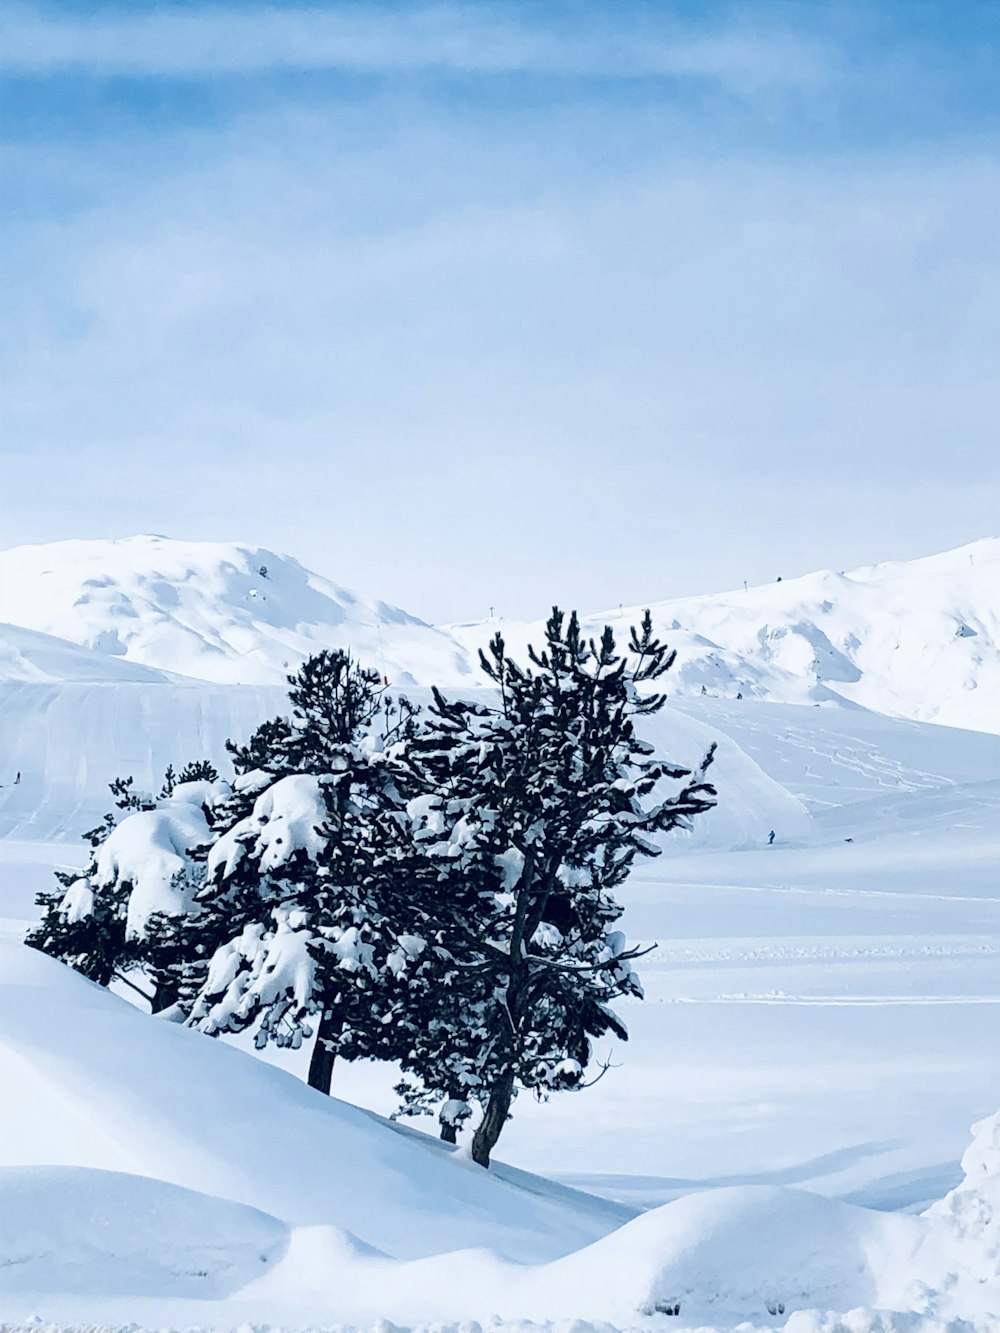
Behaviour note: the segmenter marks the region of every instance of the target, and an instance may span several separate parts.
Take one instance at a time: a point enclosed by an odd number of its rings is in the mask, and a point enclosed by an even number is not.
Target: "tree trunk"
[[[308,1086],[329,1095],[331,1086],[335,1055],[329,1043],[338,1031],[338,1022],[325,1010],[319,1021],[315,1043],[312,1050],[308,1074]]]
[[[455,1124],[448,1122],[441,1122],[440,1131],[440,1139],[446,1143],[453,1144],[457,1144],[457,1128]]]
[[[151,1001],[151,1010],[152,1014],[158,1014],[176,1004],[180,995],[180,989],[177,981],[169,978],[156,980],[155,991]],[[144,993],[131,982],[125,982],[141,993]]]
[[[491,1153],[499,1138],[508,1117],[514,1090],[514,1075],[512,1071],[503,1075],[493,1087],[483,1120],[477,1128],[472,1142],[472,1157],[475,1162],[485,1168],[489,1167]]]

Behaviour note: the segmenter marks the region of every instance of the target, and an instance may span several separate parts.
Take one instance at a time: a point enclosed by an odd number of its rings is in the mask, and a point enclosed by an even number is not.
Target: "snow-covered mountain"
[[[219,684],[282,685],[287,672],[320,647],[346,646],[396,683],[468,688],[481,682],[475,652],[500,628],[515,654],[542,640],[543,621],[489,621],[435,628],[400,609],[344,589],[285,555],[239,544],[174,542],[158,536],[112,541],[72,541],[0,551],[0,619],[69,641],[123,667],[139,666]],[[670,696],[758,699],[777,703],[858,705],[886,715],[1000,733],[1000,539],[992,538],[924,559],[875,565],[846,573],[825,571],[746,590],[650,603],[657,631],[678,651],[678,661],[667,682]],[[641,617],[641,605],[584,615],[585,628],[596,634],[606,622],[625,629]],[[0,652],[0,678],[29,679],[22,661]],[[66,680],[94,669],[94,661],[66,659]]]
[[[180,542],[153,535],[119,540],[71,541],[16,548],[0,553],[0,620],[61,638],[119,659],[211,682],[229,684],[281,684],[304,658],[323,647],[346,646],[397,683],[432,680],[452,684],[466,676],[466,656],[451,637],[393,606],[359,596],[304,568],[297,560],[267,550],[227,543]]]
[[[849,703],[887,715],[1000,733],[1000,538],[991,538],[923,559],[879,564],[847,572],[823,571],[765,586],[649,604],[657,632],[678,650],[678,661],[667,682],[670,695],[757,699],[797,703]],[[515,654],[542,639],[543,622],[493,621],[447,627],[471,651],[483,645],[499,628]],[[641,618],[642,606],[613,609],[584,616],[585,629],[596,634],[607,623],[626,629]]]

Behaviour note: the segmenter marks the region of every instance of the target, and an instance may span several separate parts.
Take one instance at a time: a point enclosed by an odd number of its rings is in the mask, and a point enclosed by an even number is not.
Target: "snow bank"
[[[900,1280],[925,1233],[918,1218],[879,1213],[801,1191],[772,1186],[726,1188],[693,1194],[645,1214],[586,1249],[551,1266],[553,1283],[565,1284],[565,1294],[586,1289],[592,1313],[615,1319],[631,1311],[644,1314],[680,1312],[686,1323],[761,1317],[803,1308],[849,1308],[860,1305],[897,1305]]]
[[[928,1288],[944,1295],[939,1304],[949,1314],[991,1314],[1000,1328],[1000,1111],[972,1126],[972,1141],[962,1158],[963,1181],[924,1214],[935,1227],[921,1257],[922,1276]]]
[[[248,1283],[285,1252],[288,1228],[260,1211],[159,1181],[105,1171],[57,1167],[0,1167],[0,1296],[29,1292],[209,1299],[224,1298]]]

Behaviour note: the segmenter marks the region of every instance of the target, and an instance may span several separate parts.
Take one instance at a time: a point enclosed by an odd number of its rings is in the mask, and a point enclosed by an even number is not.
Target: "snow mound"
[[[803,1308],[847,1309],[856,1306],[899,1306],[899,1273],[905,1273],[925,1233],[920,1220],[908,1216],[879,1213],[801,1191],[773,1186],[744,1186],[693,1194],[647,1213],[592,1246],[551,1266],[554,1282],[566,1281],[567,1292],[588,1283],[593,1287],[590,1299],[601,1300],[595,1274],[615,1275],[605,1300],[590,1311],[616,1319],[627,1313],[621,1302],[638,1314],[680,1314],[686,1323],[768,1317]]]
[[[987,1313],[995,1317],[1000,1326],[1000,1116],[998,1112],[972,1126],[972,1141],[962,1158],[964,1178],[957,1187],[926,1211],[925,1216],[938,1225],[947,1237],[947,1243],[930,1246],[926,1262],[928,1285],[947,1293],[961,1293],[968,1289],[981,1293],[980,1308],[974,1313]],[[965,1313],[966,1302],[959,1296],[957,1313]]]
[[[153,535],[119,540],[69,541],[0,551],[0,619],[60,637],[105,655],[216,683],[281,684],[289,672],[321,648],[344,647],[397,683],[424,680],[450,684],[471,675],[465,654],[447,634],[384,602],[363,598],[310,571],[288,555],[229,543],[179,542]]]
[[[960,1189],[980,1189],[989,1181],[992,1187],[1000,1190],[1000,1110],[993,1115],[975,1124],[972,1128],[972,1141],[963,1156],[961,1164],[966,1177]]]
[[[494,1316],[493,1324],[578,1319],[581,1327],[678,1327],[776,1327],[786,1320],[789,1333],[915,1333],[967,1319],[967,1328],[995,1328],[1000,1315],[997,1214],[1000,1113],[977,1126],[962,1185],[923,1216],[878,1212],[780,1186],[738,1186],[694,1193],[635,1218],[624,1209],[519,1174],[520,1187],[442,1150],[435,1142],[314,1092],[296,1080],[217,1041],[147,1016],[49,959],[0,939],[0,1086],[18,1093],[0,1100],[0,1288],[9,1316],[25,1318],[35,1310],[64,1321],[217,1327],[267,1323],[285,1328],[391,1320],[401,1327]]]
[[[159,1181],[123,1174],[76,1167],[0,1167],[0,1294],[33,1292],[91,1294],[114,1293],[121,1296],[221,1299],[247,1284],[284,1253],[289,1238],[286,1226],[258,1210]]]
[[[1000,538],[990,538],[928,558],[870,566],[847,573],[823,571],[750,589],[653,603],[650,607],[656,632],[678,651],[678,662],[665,683],[670,696],[717,696],[794,703],[858,704],[882,714],[1000,733],[1000,714],[995,703],[1000,691]],[[543,622],[492,622],[447,627],[471,653],[500,629],[515,655],[542,638]],[[583,628],[596,635],[606,622],[623,629],[639,621],[643,607],[625,607],[584,616]]]

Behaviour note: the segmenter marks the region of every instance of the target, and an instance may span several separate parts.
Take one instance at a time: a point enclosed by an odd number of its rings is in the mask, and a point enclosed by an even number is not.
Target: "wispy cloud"
[[[556,6],[481,5],[382,6],[339,4],[328,7],[218,7],[97,11],[84,15],[8,4],[0,30],[0,67],[13,71],[85,70],[107,75],[188,76],[324,70],[383,73],[443,70],[470,73],[526,73],[624,78],[667,76],[712,80],[741,87],[812,84],[831,73],[831,52],[820,44],[779,29],[726,25],[703,31],[686,27],[662,13],[609,11],[599,5],[574,10],[575,22]]]

